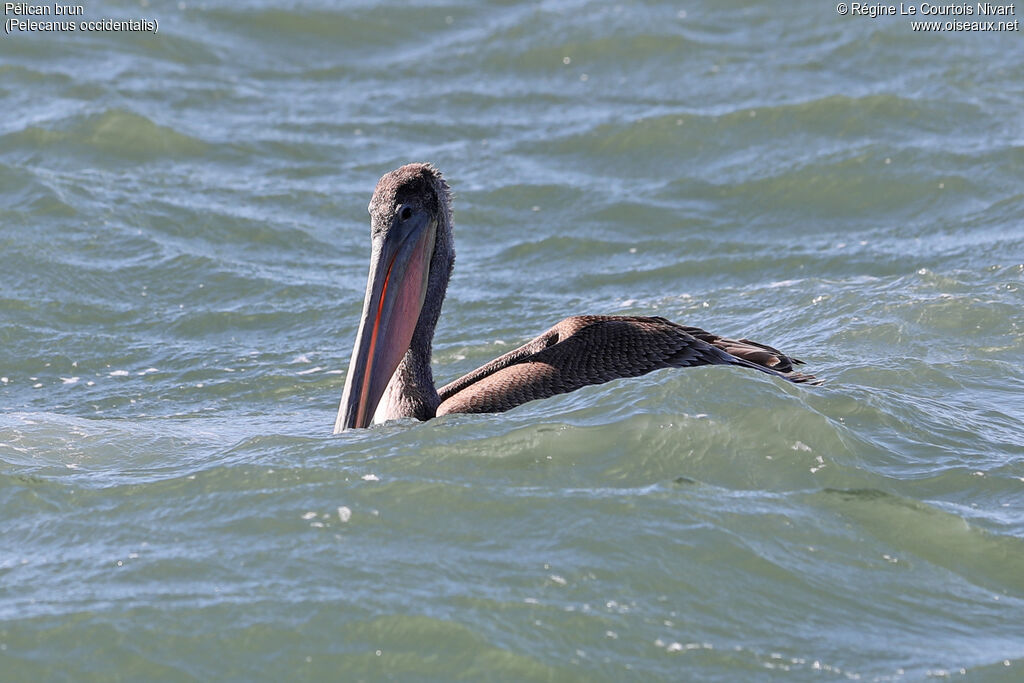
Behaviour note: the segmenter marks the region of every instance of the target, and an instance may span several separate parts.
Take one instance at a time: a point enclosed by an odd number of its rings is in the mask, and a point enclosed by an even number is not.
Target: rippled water
[[[90,2],[85,18],[158,18],[158,34],[13,34],[0,39],[0,528],[0,669],[5,680],[219,679],[580,680],[917,680],[928,676],[1013,681],[1024,675],[1024,84],[1020,32],[914,34],[904,18],[839,17],[831,3],[659,2],[164,3]],[[827,384],[811,389],[724,367],[660,372],[537,402],[501,415],[457,416],[330,436],[363,296],[369,247],[366,203],[380,174],[417,159],[436,162],[454,186],[458,260],[435,343],[436,378],[445,383],[575,313],[645,313],[767,342],[801,357]]]

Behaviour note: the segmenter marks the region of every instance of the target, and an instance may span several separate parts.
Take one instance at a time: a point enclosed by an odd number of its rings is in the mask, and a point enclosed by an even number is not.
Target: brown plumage
[[[803,363],[769,346],[745,339],[730,339],[656,317],[610,316],[576,316],[567,318],[534,339],[436,391],[430,366],[431,343],[454,260],[449,191],[438,170],[427,164],[410,164],[382,177],[370,206],[374,250],[363,313],[335,431],[401,417],[424,419],[450,413],[502,412],[531,401],[620,378],[636,377],[661,368],[706,365],[731,365],[755,369],[796,383],[817,383],[812,375],[795,372],[793,365]]]
[[[621,378],[636,377],[658,369],[690,367],[702,365],[733,365],[752,368],[796,382],[814,381],[814,376],[794,372],[792,365],[801,362],[769,347],[745,340],[733,340],[708,333],[698,328],[682,326],[660,317],[606,316],[576,316],[567,318],[533,340],[438,390],[441,403],[435,414],[501,412],[528,402]]]

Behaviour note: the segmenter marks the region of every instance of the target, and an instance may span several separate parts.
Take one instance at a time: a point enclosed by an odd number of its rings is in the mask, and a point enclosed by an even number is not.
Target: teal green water
[[[1021,680],[1024,670],[1024,46],[1020,32],[914,34],[905,18],[839,17],[833,3],[657,2],[170,2],[86,4],[85,18],[157,18],[159,33],[10,34],[0,38],[0,596],[0,680],[809,680]],[[404,162],[434,161],[454,187],[457,263],[435,343],[435,376],[443,383],[518,345],[571,313],[655,315],[772,344],[804,359],[823,387],[792,386],[757,373],[721,368],[666,371],[586,389],[497,415],[459,416],[330,435],[362,303],[369,249],[367,203],[378,176]]]

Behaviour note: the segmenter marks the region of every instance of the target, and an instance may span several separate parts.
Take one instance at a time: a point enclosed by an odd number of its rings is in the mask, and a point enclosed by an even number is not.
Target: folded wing
[[[685,327],[659,317],[576,316],[567,318],[526,344],[498,358],[440,389],[441,402],[436,414],[501,412],[530,401],[573,391],[587,385],[600,384],[614,379],[639,376],[661,368],[706,365],[735,365],[759,370],[793,382],[814,382],[814,376],[794,372],[793,365],[801,363],[771,347],[744,339],[734,340],[711,334],[695,327]]]

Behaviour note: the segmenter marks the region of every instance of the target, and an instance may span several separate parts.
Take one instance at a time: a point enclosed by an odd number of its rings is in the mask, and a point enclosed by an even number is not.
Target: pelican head
[[[450,191],[439,171],[429,164],[419,163],[403,166],[385,175],[379,181],[369,206],[372,247],[368,280],[362,313],[334,432],[368,426],[376,417],[377,421],[408,415],[425,419],[432,417],[439,401],[430,370],[431,341],[454,260],[451,234]]]

